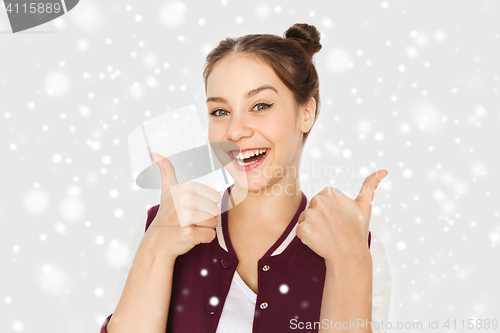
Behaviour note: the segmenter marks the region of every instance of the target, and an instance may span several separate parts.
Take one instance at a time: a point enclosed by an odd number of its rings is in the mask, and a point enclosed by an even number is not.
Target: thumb
[[[361,190],[359,194],[354,201],[355,201],[361,206],[363,210],[368,210],[371,215],[371,208],[375,193],[382,179],[384,179],[388,174],[388,170],[378,170],[377,172],[373,173],[364,180]]]
[[[169,190],[170,187],[179,184],[176,177],[175,170],[171,162],[166,158],[159,154],[152,152],[149,157],[157,164],[160,170],[161,179],[162,191]]]

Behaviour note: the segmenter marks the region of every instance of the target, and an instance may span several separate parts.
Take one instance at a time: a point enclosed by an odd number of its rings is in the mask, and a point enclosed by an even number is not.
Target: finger
[[[319,192],[323,195],[327,195],[325,196],[331,195],[332,197],[339,198],[347,197],[341,190],[336,187],[332,186],[328,186],[328,187],[323,188],[321,192]]]
[[[185,209],[178,215],[178,219],[181,227],[195,224],[201,226],[209,226],[215,228],[217,223],[216,218],[212,215],[205,212],[198,211],[197,209]],[[215,218],[215,225],[213,225],[213,222]]]
[[[221,195],[218,191],[211,187],[200,183],[195,181],[191,181],[192,185],[193,192],[199,196],[207,199],[216,204],[218,204],[221,200]]]
[[[332,198],[336,190],[335,188],[329,187],[325,187],[316,194],[310,201],[308,208],[315,208],[317,205],[318,200],[321,200],[326,196],[332,195]]]
[[[216,235],[216,231],[215,230],[211,228],[199,227],[195,227],[195,234],[194,238],[195,244],[205,243],[209,243],[213,241],[214,240]]]
[[[194,208],[201,212],[204,212],[210,215],[215,217],[219,215],[220,211],[218,206],[212,201],[201,196],[197,195],[194,196],[194,201],[192,204]]]
[[[360,193],[355,200],[362,208],[365,212],[368,211],[371,215],[371,209],[375,193],[382,179],[384,179],[388,174],[388,170],[380,170],[374,173],[373,173],[366,178],[361,188]]]
[[[308,209],[310,208],[314,208],[316,206],[316,202],[318,198],[318,197],[322,194],[318,193],[312,198],[311,199],[309,203],[308,208]]]
[[[297,222],[299,224],[305,220],[305,213],[307,209],[303,211],[302,210],[301,214],[300,214],[298,219]]]
[[[157,164],[160,170],[161,180],[161,184],[162,194],[167,191],[170,187],[178,184],[174,168],[171,162],[166,158],[159,154],[152,152],[149,157]]]
[[[191,224],[191,225],[199,227],[214,228],[218,227],[217,226],[217,219],[214,217],[212,217],[205,220]]]

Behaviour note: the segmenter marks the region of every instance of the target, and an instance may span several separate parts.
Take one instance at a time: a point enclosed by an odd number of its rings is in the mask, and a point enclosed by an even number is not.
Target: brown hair
[[[316,105],[314,124],[320,112],[319,79],[312,56],[322,48],[320,41],[320,32],[312,25],[301,23],[296,23],[284,32],[284,37],[271,34],[250,34],[236,38],[228,37],[220,42],[207,56],[203,76],[205,84],[205,94],[207,90],[207,83],[208,77],[218,61],[228,56],[248,56],[269,65],[286,86],[290,89],[294,97],[296,107],[307,103],[311,97],[315,97]],[[303,143],[304,145],[310,131],[303,135]]]

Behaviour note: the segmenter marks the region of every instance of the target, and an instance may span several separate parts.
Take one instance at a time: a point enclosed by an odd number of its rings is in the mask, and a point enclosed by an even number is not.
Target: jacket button
[[[232,263],[231,261],[226,259],[222,259],[220,263],[221,263],[222,267],[225,268],[225,269],[230,267]]]
[[[217,305],[213,305],[209,303],[206,307],[206,312],[211,315],[212,315],[216,312],[218,307]]]
[[[271,268],[270,267],[269,265],[264,265],[262,269],[264,270],[262,271],[267,271]]]
[[[262,309],[266,309],[268,307],[268,303],[264,302],[260,304],[260,308]]]

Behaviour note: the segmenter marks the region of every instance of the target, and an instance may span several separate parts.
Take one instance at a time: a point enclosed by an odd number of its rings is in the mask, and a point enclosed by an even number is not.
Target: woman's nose
[[[252,136],[253,132],[252,128],[249,126],[248,121],[246,121],[244,117],[240,116],[234,116],[230,121],[227,131],[227,137],[232,141],[238,141],[245,137],[249,137]]]

